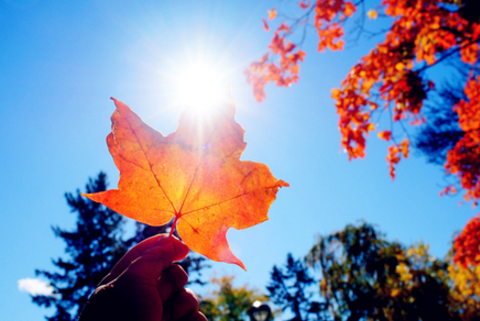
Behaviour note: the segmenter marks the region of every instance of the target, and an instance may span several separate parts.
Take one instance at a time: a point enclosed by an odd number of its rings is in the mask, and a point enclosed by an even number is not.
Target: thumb
[[[146,251],[131,263],[120,278],[129,278],[131,277],[140,278],[149,283],[156,284],[158,278],[162,275],[163,271],[170,267],[172,263],[184,259],[188,254],[189,248],[179,240],[172,236],[161,236],[152,248]]]
[[[174,255],[173,262],[177,262],[182,260],[186,258],[187,257],[190,250],[187,245],[182,242],[177,238],[175,236],[171,236],[169,237],[163,237],[158,240],[156,244],[157,247],[157,245],[161,246],[165,244],[168,244],[168,242],[171,242],[174,248]]]

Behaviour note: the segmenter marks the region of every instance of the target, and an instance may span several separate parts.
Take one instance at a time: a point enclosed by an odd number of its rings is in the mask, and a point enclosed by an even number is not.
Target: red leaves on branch
[[[468,66],[479,63],[480,23],[464,18],[455,4],[448,6],[442,0],[383,0],[378,8],[368,15],[377,17],[380,11],[392,21],[383,41],[379,43],[351,69],[339,87],[331,91],[339,117],[339,127],[342,137],[340,143],[351,159],[365,157],[366,140],[371,131],[379,130],[378,138],[393,142],[388,149],[387,159],[391,177],[395,176],[395,165],[408,154],[408,138],[398,143],[391,131],[383,131],[375,125],[372,116],[388,109],[391,115],[391,128],[396,123],[416,126],[425,123],[422,108],[429,92],[436,87],[434,82],[426,78],[424,70],[439,63],[456,52],[460,53],[460,61]],[[252,63],[246,74],[258,102],[265,98],[265,85],[272,81],[278,86],[288,86],[300,80],[298,62],[303,60],[305,53],[285,39],[294,35],[299,25],[313,24],[318,35],[318,50],[342,50],[344,43],[343,22],[358,10],[352,2],[343,0],[299,1],[302,14],[299,20],[284,22],[277,29],[266,54],[257,62]],[[467,192],[467,199],[480,199],[480,158],[478,127],[467,132],[462,140],[449,152],[446,167],[448,172],[456,175],[460,178],[462,186]],[[468,102],[461,103],[457,110],[460,116],[470,110],[469,119],[479,113],[477,100],[470,94]],[[286,63],[286,56],[296,52],[301,55],[293,63]],[[466,91],[477,91],[474,83],[470,82]]]
[[[340,39],[344,34],[343,28],[341,24],[346,18],[352,16],[356,9],[355,5],[351,1],[337,0],[317,0],[315,7],[315,15],[313,21],[319,37],[318,47],[318,51],[322,51],[328,48],[332,50],[343,50],[344,41]]]
[[[365,129],[371,118],[372,111],[377,109],[376,99],[372,98],[376,92],[384,103],[384,109],[392,109],[392,122],[399,122],[411,118],[410,125],[418,125],[426,121],[420,113],[429,90],[435,87],[433,82],[425,80],[420,72],[414,70],[415,64],[423,62],[428,66],[437,63],[437,57],[448,50],[454,50],[458,45],[472,40],[472,35],[478,31],[478,25],[470,24],[456,13],[439,6],[436,0],[416,1],[386,0],[382,2],[385,14],[396,18],[387,34],[385,41],[379,44],[353,68],[341,84],[341,88],[332,96],[336,101],[337,112],[340,116],[340,128],[343,136],[351,135],[350,131],[356,131],[356,140],[343,139],[342,143],[349,154],[351,158],[363,157],[365,145],[363,143],[368,133]],[[389,148],[387,159],[390,169],[390,176],[394,175],[393,165],[398,164],[400,152],[396,144]],[[473,44],[468,47],[469,52],[474,52],[477,44]],[[476,56],[471,53],[468,56],[471,62]],[[345,143],[357,144],[349,149]],[[474,40],[478,41],[477,34]]]
[[[365,136],[371,131],[375,129],[374,125],[370,121],[370,111],[361,109],[357,107],[366,103],[363,97],[358,96],[347,99],[342,100],[344,105],[337,105],[337,112],[340,116],[339,126],[342,136],[342,145],[348,153],[350,159],[359,157],[362,158],[365,156],[364,149],[365,151]],[[332,98],[338,100],[344,93],[338,89],[332,89]],[[376,109],[377,107],[376,103],[371,102],[371,109]]]
[[[461,58],[465,63],[474,64],[478,59],[478,55],[480,47],[479,47],[478,43],[473,43],[469,45],[462,48],[460,52],[461,54]]]
[[[295,45],[284,38],[291,32],[290,27],[283,23],[277,29],[269,47],[270,52],[265,54],[259,61],[251,64],[249,69],[244,72],[248,81],[253,87],[255,97],[258,101],[262,101],[265,97],[264,86],[269,82],[275,82],[277,86],[289,86],[293,83],[297,83],[299,70],[299,62],[304,61],[305,52],[301,50]],[[278,62],[269,61],[270,55],[279,57]]]
[[[388,150],[388,154],[386,158],[387,161],[389,165],[390,175],[393,180],[395,177],[395,166],[400,162],[402,155],[404,158],[408,158],[409,152],[409,141],[408,139],[404,139],[401,143],[397,145],[398,144],[391,145]]]
[[[410,118],[412,126],[425,122],[420,112],[429,90],[434,87],[433,82],[424,80],[418,71],[414,71],[414,63],[424,61],[428,66],[436,61],[436,55],[455,45],[456,41],[452,33],[448,32],[453,25],[459,28],[466,22],[453,13],[434,4],[435,1],[406,1],[388,0],[383,2],[386,14],[396,18],[390,29],[387,33],[385,41],[379,44],[353,68],[341,84],[341,88],[332,96],[336,101],[337,112],[340,116],[340,126],[343,137],[350,135],[352,130],[356,132],[357,139],[353,141],[356,145],[349,148],[345,143],[352,144],[351,140],[343,139],[342,144],[349,153],[350,158],[363,157],[365,146],[364,141],[368,133],[365,129],[371,118],[372,112],[378,107],[373,93],[378,93],[379,97],[383,100],[385,109],[392,108],[392,121],[397,122]],[[387,159],[390,169],[390,176],[395,175],[392,167],[398,163],[400,153],[396,144],[390,147]]]
[[[445,165],[447,173],[457,175],[461,185],[466,191],[465,200],[472,200],[477,203],[480,196],[480,76],[468,81],[464,90],[465,95],[467,96],[467,100],[462,100],[453,107],[459,117],[459,126],[465,133],[463,137],[459,140],[452,150],[449,150],[447,154],[447,161]]]
[[[409,141],[406,137],[399,144],[391,130],[381,130],[372,117],[387,109],[391,116],[390,127],[402,128],[406,134],[405,125],[417,126],[426,122],[421,112],[429,92],[435,88],[434,82],[426,77],[425,70],[456,54],[457,62],[464,64],[466,70],[474,70],[465,85],[464,92],[466,97],[453,107],[458,115],[458,123],[464,134],[452,149],[447,151],[446,172],[457,177],[465,193],[464,198],[477,205],[480,198],[480,77],[478,71],[480,44],[480,22],[465,10],[468,3],[464,1],[422,0],[382,0],[380,8],[368,11],[367,16],[372,19],[382,16],[388,17],[391,23],[383,41],[379,43],[352,68],[339,87],[331,90],[339,119],[339,129],[341,133],[341,143],[350,160],[365,157],[366,141],[372,131],[378,130],[378,138],[391,142],[386,158],[391,178],[395,178],[395,168],[402,158],[407,158],[409,153]],[[299,81],[299,61],[303,61],[305,53],[285,39],[294,35],[299,25],[313,24],[318,36],[318,51],[331,50],[343,50],[344,36],[343,22],[357,11],[353,2],[342,0],[299,1],[302,12],[301,18],[278,27],[265,55],[257,62],[252,63],[246,74],[258,102],[265,98],[264,86],[272,81],[278,86],[288,86]],[[465,266],[469,264],[480,265],[480,216],[471,220],[455,241],[455,261]],[[453,194],[458,191],[455,187],[449,186],[440,194]],[[291,60],[287,57],[296,54],[296,58]],[[397,122],[402,126],[394,126]]]
[[[480,263],[480,216],[476,216],[469,221],[462,232],[456,238],[454,242],[455,255],[453,259],[455,263],[459,264],[465,268],[469,265],[478,266]]]
[[[126,105],[114,98],[116,109],[112,117],[112,132],[106,137],[109,150],[120,173],[118,188],[98,193],[83,195],[95,201],[99,202],[124,215],[144,223],[156,226],[164,224],[175,218],[172,230],[176,227],[179,235],[189,248],[216,261],[234,263],[245,269],[242,263],[230,250],[226,235],[229,228],[245,229],[268,219],[267,213],[270,206],[275,199],[278,189],[290,185],[282,180],[277,180],[266,165],[239,159],[246,145],[244,141],[244,129],[234,120],[235,108],[233,100],[211,117],[202,117],[191,110],[183,111],[177,130],[166,137],[147,125]]]
[[[286,39],[293,32],[290,25],[284,21],[276,30],[268,48],[269,50],[259,61],[251,63],[250,67],[245,72],[248,83],[252,85],[254,95],[257,101],[261,102],[265,97],[264,89],[266,84],[273,82],[278,86],[289,87],[292,83],[297,83],[300,66],[298,63],[304,60],[305,52]],[[318,0],[314,5],[314,24],[319,37],[318,50],[322,51],[327,48],[334,50],[342,50],[344,42],[340,39],[343,35],[343,29],[341,26],[341,22],[354,13],[356,9],[352,2],[341,0]],[[303,9],[308,9],[311,5],[311,1],[300,1],[299,6]],[[264,18],[264,29],[268,31],[268,26]],[[270,10],[269,17],[271,16]]]
[[[464,90],[467,99],[461,101],[453,107],[459,118],[459,126],[465,133],[463,137],[459,140],[452,150],[449,150],[447,156],[447,162],[445,166],[447,173],[454,174],[459,178],[462,188],[466,190],[465,200],[473,200],[476,205],[480,196],[480,76],[479,76],[468,81]],[[469,221],[462,232],[455,240],[455,253],[454,261],[465,267],[469,264],[476,265],[480,264],[480,215]],[[448,194],[450,186],[444,192]]]

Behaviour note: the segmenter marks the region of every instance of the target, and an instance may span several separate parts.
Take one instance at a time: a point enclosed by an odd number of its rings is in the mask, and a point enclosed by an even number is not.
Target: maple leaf
[[[118,188],[103,192],[83,195],[135,220],[151,225],[162,225],[175,218],[172,230],[176,227],[181,238],[191,249],[208,257],[212,260],[236,264],[245,269],[244,265],[230,250],[226,236],[228,228],[245,229],[268,219],[267,213],[270,206],[275,199],[278,188],[290,185],[282,180],[277,180],[266,165],[239,159],[247,143],[243,142],[244,130],[234,119],[235,107],[233,100],[208,120],[189,110],[182,112],[177,130],[166,137],[146,124],[125,104],[113,98],[117,108],[111,118],[113,131],[106,137],[109,150],[120,173]]]
[[[276,9],[274,9],[266,11],[268,12],[268,19],[271,20],[275,19],[276,15],[277,17],[277,13]]]

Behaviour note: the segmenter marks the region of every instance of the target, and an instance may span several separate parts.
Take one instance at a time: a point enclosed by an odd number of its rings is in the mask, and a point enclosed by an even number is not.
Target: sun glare
[[[196,64],[190,66],[178,75],[177,82],[177,96],[181,104],[189,108],[193,108],[202,113],[206,113],[210,112],[220,105],[225,99],[227,91],[227,85],[219,72],[215,71],[212,67],[206,64]]]

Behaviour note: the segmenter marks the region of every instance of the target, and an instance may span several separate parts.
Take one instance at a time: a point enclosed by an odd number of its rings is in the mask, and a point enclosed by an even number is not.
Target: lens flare
[[[181,104],[194,109],[201,113],[210,113],[225,101],[226,97],[227,87],[224,80],[222,80],[222,75],[207,64],[197,64],[189,66],[184,72],[179,73],[177,80],[177,85],[178,91],[177,96]]]

